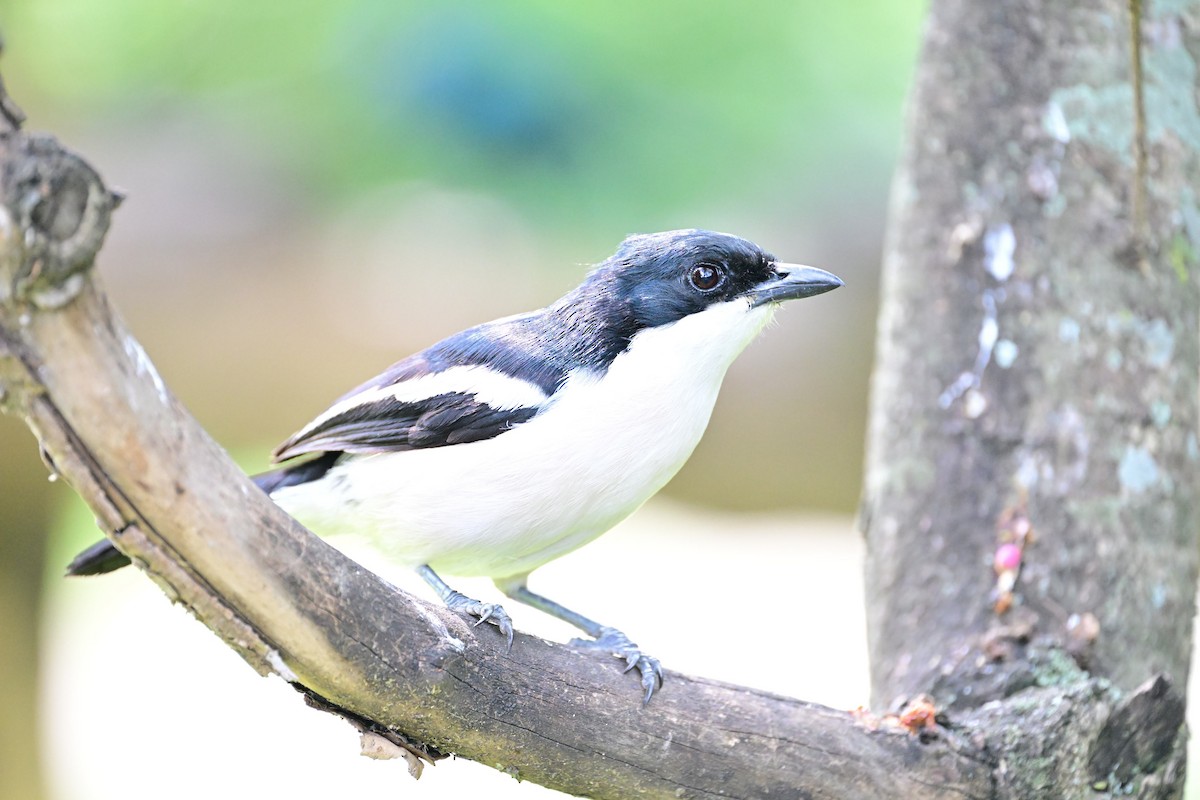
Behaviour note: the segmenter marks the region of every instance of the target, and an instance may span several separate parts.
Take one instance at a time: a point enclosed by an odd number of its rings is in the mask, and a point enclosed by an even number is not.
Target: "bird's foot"
[[[626,665],[623,672],[628,672],[636,668],[640,674],[644,695],[643,704],[648,703],[656,689],[662,686],[663,674],[660,662],[656,659],[642,653],[638,646],[619,630],[606,626],[601,628],[601,635],[595,639],[572,639],[570,645],[579,648],[606,652],[624,661]]]
[[[484,603],[452,590],[445,600],[446,606],[452,610],[476,618],[475,626],[487,622],[497,627],[506,638],[509,649],[513,645],[514,631],[510,617],[500,604]]]

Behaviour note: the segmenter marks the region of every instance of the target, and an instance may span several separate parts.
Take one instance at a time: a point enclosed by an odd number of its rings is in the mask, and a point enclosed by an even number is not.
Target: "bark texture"
[[[1199,448],[1197,442],[1200,136],[1196,59],[1200,52],[1200,2],[1150,3],[1142,20],[1140,3],[934,0],[909,110],[909,136],[893,191],[862,519],[868,546],[867,583],[874,703],[883,706],[924,691],[951,712],[1062,681],[1062,663],[1072,661],[1125,692],[1162,672],[1181,688],[1187,679],[1196,586]],[[1024,556],[1010,611],[998,614],[997,551],[1009,542]],[[1140,70],[1130,42],[1141,38]]]

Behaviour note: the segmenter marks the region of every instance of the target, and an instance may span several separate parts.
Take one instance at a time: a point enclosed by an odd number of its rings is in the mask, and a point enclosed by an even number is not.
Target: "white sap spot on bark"
[[[982,362],[985,366],[993,350],[998,338],[999,332],[998,322],[994,316],[985,316],[978,337],[978,342],[981,354],[984,353],[988,354],[988,358],[981,358]]]
[[[1019,353],[1019,347],[1012,341],[1008,339],[1002,339],[996,343],[994,354],[995,363],[1002,369],[1007,369],[1011,367],[1015,361]]]
[[[278,651],[274,649],[269,649],[266,654],[266,660],[271,669],[284,680],[289,683],[297,683],[299,679],[284,662]]]
[[[1004,282],[1012,275],[1015,266],[1014,257],[1016,243],[1015,234],[1010,224],[1003,223],[999,225],[989,227],[984,238],[984,246],[985,256],[984,265],[989,274],[999,282]]]
[[[1070,141],[1071,137],[1070,129],[1061,106],[1056,102],[1052,101],[1047,104],[1042,120],[1043,129],[1057,141],[1064,144]]]
[[[987,366],[992,360],[993,352],[999,337],[999,327],[997,318],[996,297],[992,290],[986,290],[983,295],[984,316],[977,339],[978,349],[974,365],[970,371],[961,373],[955,381],[941,393],[938,399],[939,406],[946,410],[969,390],[978,389]],[[968,414],[969,418],[977,418],[986,408],[986,399],[983,406],[979,406],[978,401],[974,401],[971,410],[978,411],[974,415]]]
[[[137,341],[130,336],[126,336],[123,343],[126,354],[134,362],[137,375],[149,377],[153,384],[160,401],[166,405],[169,401],[169,396],[164,382],[146,353]]]
[[[966,393],[964,401],[963,410],[964,415],[970,419],[976,419],[986,411],[988,404],[986,397],[976,389],[971,389]]]
[[[947,387],[939,397],[938,401],[939,405],[942,409],[947,409],[970,388],[975,384],[975,376],[970,372],[963,372],[958,377],[951,385]]]
[[[6,208],[0,206],[0,243],[4,243],[10,241],[16,228],[13,223],[13,219]],[[3,292],[8,287],[0,286],[0,292]],[[7,296],[0,293],[0,300]]]
[[[977,354],[971,370],[960,374],[956,380],[942,392],[938,399],[939,407],[946,409],[966,395],[963,411],[968,418],[974,419],[983,414],[987,407],[987,400],[979,391],[984,371],[995,356],[1001,368],[1010,368],[1018,353],[1017,344],[1007,339],[1003,340],[1002,354],[996,355],[996,347],[1001,342],[997,306],[1006,296],[1004,287],[992,287],[984,291],[981,300],[984,310],[984,314],[977,337]],[[1010,224],[1002,223],[988,228],[984,236],[984,268],[997,282],[1004,283],[1014,272],[1015,235]]]
[[[419,603],[414,603],[413,607],[424,616],[429,623],[431,627],[438,635],[451,649],[460,654],[465,652],[466,646],[464,642],[451,634],[449,630],[442,620],[436,615]]]

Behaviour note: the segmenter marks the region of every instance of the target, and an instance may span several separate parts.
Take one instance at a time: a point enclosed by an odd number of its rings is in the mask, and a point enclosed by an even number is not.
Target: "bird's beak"
[[[844,285],[842,280],[833,274],[815,267],[776,262],[771,266],[774,276],[746,292],[753,308],[769,303],[780,303],[787,300],[808,297],[827,292]]]

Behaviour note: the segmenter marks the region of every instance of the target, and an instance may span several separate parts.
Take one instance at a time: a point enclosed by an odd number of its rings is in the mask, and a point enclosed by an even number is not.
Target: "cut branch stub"
[[[6,260],[0,263],[0,299],[8,295],[44,307],[58,307],[72,299],[79,290],[79,275],[91,267],[108,230],[111,213],[120,201],[120,195],[106,188],[98,175],[85,161],[61,146],[53,137],[6,134],[0,137],[0,148],[4,149],[3,206],[7,218],[2,221],[5,235],[20,234],[6,251]]]

